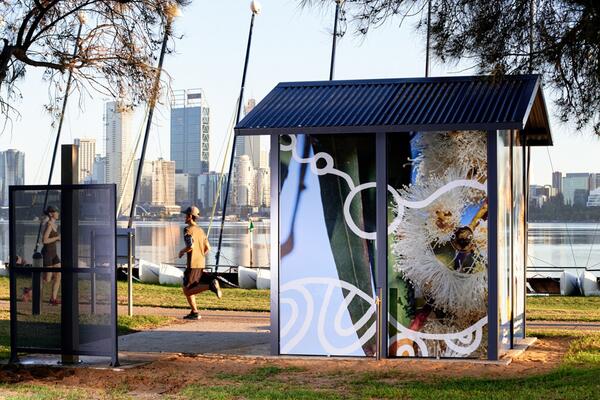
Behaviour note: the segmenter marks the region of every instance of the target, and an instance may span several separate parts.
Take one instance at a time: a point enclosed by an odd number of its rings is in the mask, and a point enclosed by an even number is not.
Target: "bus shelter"
[[[116,240],[115,185],[58,185],[54,186],[11,186],[9,191],[10,289],[10,329],[11,361],[16,362],[20,353],[55,354],[62,356],[62,362],[77,362],[79,356],[92,356],[109,357],[113,366],[118,365],[117,339],[116,258],[115,248]],[[58,211],[57,232],[60,238],[50,256],[41,244],[48,217],[44,212],[44,204]],[[55,278],[60,284],[57,298],[52,299]]]
[[[292,355],[379,357],[463,357],[496,360],[525,337],[525,262],[527,251],[527,195],[530,146],[551,146],[552,137],[539,75],[521,75],[280,83],[235,127],[236,135],[270,135],[271,195],[271,329],[273,354]]]

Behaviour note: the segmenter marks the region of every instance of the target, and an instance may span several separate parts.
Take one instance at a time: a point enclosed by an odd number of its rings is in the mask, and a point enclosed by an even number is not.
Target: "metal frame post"
[[[270,160],[271,180],[270,189],[271,193],[270,226],[271,241],[270,264],[271,279],[270,290],[270,321],[271,343],[271,355],[280,355],[279,337],[280,331],[279,323],[280,319],[279,312],[279,292],[280,244],[279,215],[280,209],[279,205],[280,183],[280,166],[279,135],[270,135]]]
[[[9,274],[10,294],[9,298],[10,304],[10,346],[11,346],[9,363],[18,363],[17,340],[17,304],[16,265],[16,256],[17,258],[15,238],[16,236],[15,227],[16,219],[14,195],[15,197],[14,187],[9,187]]]
[[[498,360],[499,356],[499,331],[498,286],[497,242],[498,238],[498,197],[497,140],[497,131],[487,131],[487,155],[488,175],[487,183],[488,205],[488,360]]]
[[[96,236],[93,230],[90,232],[91,238],[90,249],[91,256],[91,260],[90,265],[91,269],[90,276],[90,298],[91,314],[96,314],[96,275],[95,271],[96,265],[95,239]]]
[[[118,317],[117,294],[117,281],[116,277],[117,257],[117,225],[115,220],[114,227],[114,258],[113,260],[114,264],[111,269],[111,274],[110,276],[112,280],[111,289],[111,305],[112,317],[111,321],[112,349],[112,357],[111,364],[114,368],[119,366],[118,351]],[[116,219],[116,194],[117,190],[116,184],[110,185],[110,203],[113,209],[109,211],[109,215]]]
[[[127,270],[128,280],[128,316],[131,317],[133,316],[133,275],[132,277],[133,271],[133,258],[132,260],[133,250],[132,248],[133,244],[133,236],[131,230],[128,230],[127,236],[128,238],[128,266]]]
[[[61,240],[60,245],[62,258],[61,263],[61,295],[62,299],[61,314],[62,362],[66,364],[79,362],[79,358],[75,355],[78,351],[79,345],[79,315],[78,311],[79,295],[77,273],[73,270],[78,268],[78,252],[79,237],[78,233],[79,211],[79,199],[76,192],[71,187],[62,189],[61,194]],[[78,147],[74,145],[61,145],[61,179],[62,185],[73,185],[79,183],[78,174]]]
[[[387,197],[388,193],[387,186],[387,133],[383,132],[379,132],[375,135],[376,145],[376,259],[375,263],[376,267],[376,289],[380,304],[378,304],[380,313],[377,323],[377,337],[378,341],[377,358],[388,358],[388,330],[387,305],[388,301],[387,286],[387,210]]]

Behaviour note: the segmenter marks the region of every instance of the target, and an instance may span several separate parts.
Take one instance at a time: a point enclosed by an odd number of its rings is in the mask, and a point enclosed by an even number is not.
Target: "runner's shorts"
[[[209,284],[213,279],[211,275],[200,268],[187,268],[184,273],[183,280],[183,286],[188,289],[191,289],[199,285],[204,284]]]

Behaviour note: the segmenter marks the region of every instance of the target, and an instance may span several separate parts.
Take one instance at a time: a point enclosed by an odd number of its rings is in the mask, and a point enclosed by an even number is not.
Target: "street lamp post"
[[[335,61],[337,41],[338,31],[338,26],[340,7],[344,0],[334,0],[336,4],[335,15],[334,28],[332,38],[332,47],[331,58],[330,69],[329,80],[333,80],[334,76]]]
[[[255,17],[257,15],[261,12],[261,5],[257,0],[253,0],[250,5],[251,13],[252,13],[248,37],[246,52],[241,85],[237,106],[236,125],[240,121],[247,72],[251,47],[252,36]],[[222,212],[222,217],[221,221],[217,251],[215,257],[215,271],[217,270],[219,265],[224,227],[227,207],[233,170],[236,142],[236,136],[234,135],[232,143],[232,151],[229,165],[228,176]]]
[[[153,115],[159,92],[161,74],[165,55],[167,47],[168,38],[170,37],[172,29],[172,24],[175,17],[181,16],[181,13],[175,4],[170,4],[165,10],[165,14],[166,20],[160,55],[155,78],[153,84],[151,91],[151,97],[149,103],[148,114],[139,166],[136,177],[128,224],[128,229],[132,228],[133,221],[138,194],[139,184],[140,184],[143,168],[149,135],[152,123]]]

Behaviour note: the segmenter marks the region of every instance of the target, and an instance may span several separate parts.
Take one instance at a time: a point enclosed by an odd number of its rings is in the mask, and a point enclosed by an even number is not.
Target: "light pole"
[[[250,5],[251,13],[251,19],[248,38],[244,65],[240,92],[237,105],[236,126],[239,121],[241,116],[241,111],[243,102],[243,98],[251,45],[255,16],[261,12],[261,5],[257,0],[253,0]],[[226,184],[226,188],[222,212],[222,218],[220,228],[217,250],[215,257],[215,271],[217,270],[219,265],[222,242],[225,220],[227,207],[233,170],[236,144],[236,137],[234,133],[232,146],[232,150],[228,173],[228,178]]]
[[[431,0],[428,0],[427,7],[427,23],[426,46],[426,52],[425,73],[425,77],[429,77],[430,63],[430,47],[431,31],[430,27],[431,23]]]
[[[164,11],[166,20],[161,50],[156,74],[151,91],[151,96],[149,100],[149,104],[147,121],[142,148],[139,165],[136,177],[128,224],[128,229],[132,228],[133,221],[138,194],[139,186],[141,179],[149,135],[152,123],[153,115],[158,96],[160,84],[160,79],[164,58],[166,52],[168,39],[171,35],[172,25],[174,18],[182,15],[180,10],[174,2],[165,7]]]
[[[329,80],[333,80],[334,76],[336,50],[338,31],[338,24],[340,8],[344,0],[334,0],[336,4],[335,15],[334,28],[332,38],[332,47],[331,58],[330,69]]]
[[[51,162],[47,185],[50,186],[53,174],[55,162],[61,135],[68,99],[72,83],[73,67],[71,64],[69,68],[66,87],[58,125],[57,134],[54,146],[52,159]],[[86,17],[84,13],[80,12],[77,17],[79,22],[79,25],[71,60],[73,64],[79,49],[79,42],[81,37],[81,33],[86,21]],[[41,259],[41,255],[38,254],[38,249],[42,226],[41,223],[38,230],[33,259]],[[45,193],[43,208],[43,212],[46,209],[48,200],[48,188]]]

